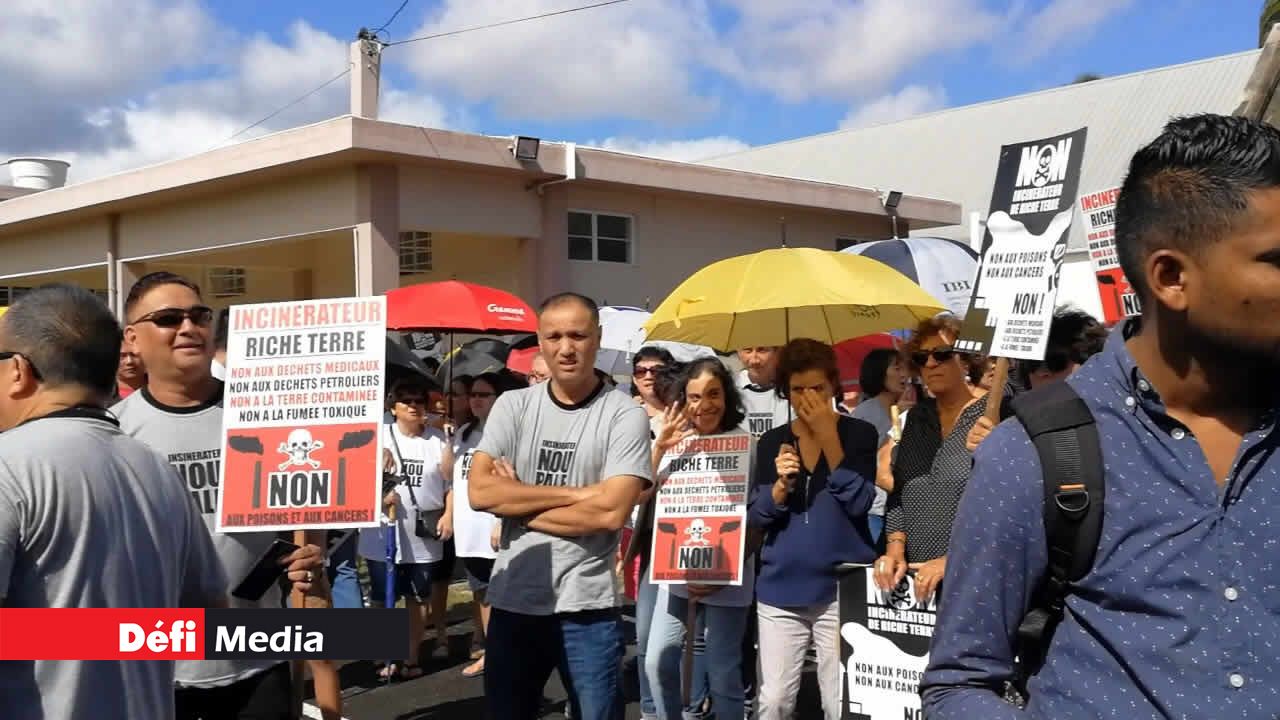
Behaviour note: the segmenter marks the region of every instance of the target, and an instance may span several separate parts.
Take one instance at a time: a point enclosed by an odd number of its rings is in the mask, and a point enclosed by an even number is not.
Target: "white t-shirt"
[[[475,449],[480,443],[483,433],[482,429],[473,429],[468,424],[455,435],[453,446],[454,457],[453,478],[454,507],[453,522],[456,553],[458,557],[496,559],[496,553],[493,549],[490,540],[493,527],[501,522],[497,517],[489,513],[473,509],[470,503],[468,479]]]
[[[443,545],[440,541],[421,538],[414,533],[416,521],[415,512],[444,508],[447,484],[439,469],[443,459],[446,440],[440,431],[429,427],[419,436],[409,436],[401,432],[397,424],[383,426],[383,443],[396,459],[396,474],[406,479],[396,487],[398,498],[396,513],[397,543],[396,564],[420,564],[433,562],[443,559]],[[363,558],[385,562],[387,519],[384,514],[381,528],[361,528],[358,550]]]
[[[736,385],[740,389],[746,417],[744,424],[753,437],[757,439],[769,430],[789,422],[789,404],[787,400],[778,397],[773,387],[764,388],[751,384],[747,370],[742,370],[736,378]]]

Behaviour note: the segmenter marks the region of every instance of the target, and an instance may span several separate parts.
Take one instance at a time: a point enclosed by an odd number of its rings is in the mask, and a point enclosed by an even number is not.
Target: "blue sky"
[[[529,134],[688,159],[1066,84],[1081,72],[1115,75],[1255,48],[1259,0],[631,0],[623,4],[445,39],[386,48],[382,112],[391,120],[495,134]],[[0,120],[0,151],[12,154],[40,152],[72,157],[78,179],[205,150],[345,68],[345,46],[359,27],[380,25],[401,0],[332,1],[262,0],[83,0],[70,10],[36,0],[0,2],[0,79],[0,100],[27,110]],[[392,40],[587,4],[590,0],[410,0],[389,31]],[[346,112],[345,80],[339,82],[238,139]]]

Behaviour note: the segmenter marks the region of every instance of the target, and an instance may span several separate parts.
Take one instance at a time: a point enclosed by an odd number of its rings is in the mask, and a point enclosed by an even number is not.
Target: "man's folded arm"
[[[512,478],[505,477],[496,472],[495,459],[485,452],[477,451],[474,456],[468,480],[468,499],[472,508],[502,517],[523,517],[570,505],[586,494],[576,488],[529,485]]]
[[[595,492],[584,499],[574,504],[541,512],[529,520],[528,527],[538,531],[562,537],[576,537],[595,533],[617,531],[624,526],[640,494],[649,483],[646,479],[629,475],[620,475],[608,479],[593,488]]]

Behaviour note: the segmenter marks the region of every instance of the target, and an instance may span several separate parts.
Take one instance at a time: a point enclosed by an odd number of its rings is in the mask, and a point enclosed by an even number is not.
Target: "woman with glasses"
[[[421,642],[426,625],[433,584],[445,571],[443,541],[453,536],[445,512],[449,491],[445,478],[446,439],[442,433],[427,424],[428,389],[421,379],[406,379],[395,383],[390,394],[394,424],[383,426],[384,469],[399,481],[383,498],[384,509],[395,508],[395,523],[381,527],[360,529],[359,549],[369,569],[372,605],[381,606],[389,572],[393,577],[395,595],[404,599],[410,618],[410,652],[405,664],[393,664],[382,671],[383,678],[409,679],[423,675],[419,660]],[[393,567],[387,567],[385,532],[396,532],[397,557]]]
[[[869,423],[875,427],[880,436],[882,444],[889,442],[894,421],[893,408],[898,407],[899,411],[905,411],[914,405],[914,391],[908,391],[907,372],[903,359],[896,349],[878,348],[869,352],[864,358],[860,369],[859,384],[864,398],[851,413],[852,417]],[[882,534],[888,493],[886,489],[877,487],[875,501],[869,513],[868,521],[873,540],[878,543]]]
[[[945,314],[923,321],[906,347],[913,371],[919,374],[930,397],[919,401],[908,417],[899,442],[886,445],[881,454],[880,482],[892,484],[886,510],[886,550],[873,567],[875,583],[883,590],[890,590],[899,584],[909,569],[914,569],[917,601],[928,602],[945,576],[948,543],[956,508],[970,476],[973,457],[965,444],[969,431],[986,410],[986,393],[973,384],[985,369],[985,357],[961,353],[954,349],[962,323],[955,315]]]
[[[620,545],[619,575],[622,575],[627,596],[635,601],[637,648],[636,662],[638,674],[641,715],[643,720],[657,718],[657,707],[645,669],[647,646],[658,588],[648,581],[647,573],[652,527],[652,500],[654,489],[641,494],[624,531]],[[651,435],[654,439],[660,434],[668,405],[666,389],[678,364],[666,349],[646,345],[633,356],[633,393],[650,418]]]
[[[491,608],[486,601],[486,592],[499,541],[501,521],[490,513],[474,510],[468,499],[468,480],[472,456],[483,435],[485,423],[498,397],[511,386],[511,379],[495,373],[485,373],[475,378],[470,385],[469,400],[470,411],[475,419],[460,429],[453,439],[450,456],[445,463],[453,467],[454,527],[456,552],[464,565],[475,602],[475,632],[472,644],[482,646]],[[485,665],[484,651],[478,648],[472,655],[473,663],[463,670],[464,677],[476,677],[483,674]]]

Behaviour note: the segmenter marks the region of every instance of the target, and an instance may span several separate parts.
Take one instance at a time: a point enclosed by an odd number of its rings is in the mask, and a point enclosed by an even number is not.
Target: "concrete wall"
[[[126,259],[209,248],[215,246],[313,232],[355,224],[355,171],[344,168],[257,185],[230,193],[188,198],[178,202],[121,214],[119,257]]]
[[[461,170],[443,170],[421,166],[401,165],[399,178],[401,230],[465,233],[494,236],[536,237],[540,234],[542,198],[534,191],[525,189],[526,179],[502,174]]]
[[[569,210],[618,213],[633,216],[632,264],[568,261],[568,282],[571,289],[608,304],[656,307],[676,286],[695,271],[717,260],[781,246],[781,218],[785,216],[789,246],[834,250],[837,236],[882,237],[886,233],[883,219],[868,217],[864,220],[838,214],[767,207],[709,199],[652,193],[610,191],[569,185]],[[548,247],[567,259],[567,237],[547,238]]]
[[[8,236],[0,236],[0,279],[51,270],[106,262],[109,237],[109,225],[106,217],[98,217],[74,223]],[[27,284],[23,281],[10,284]]]
[[[521,243],[517,238],[441,232],[432,231],[433,271],[426,273],[400,276],[400,286],[455,279],[503,289],[529,300],[528,294],[533,289],[525,287],[523,280]]]

